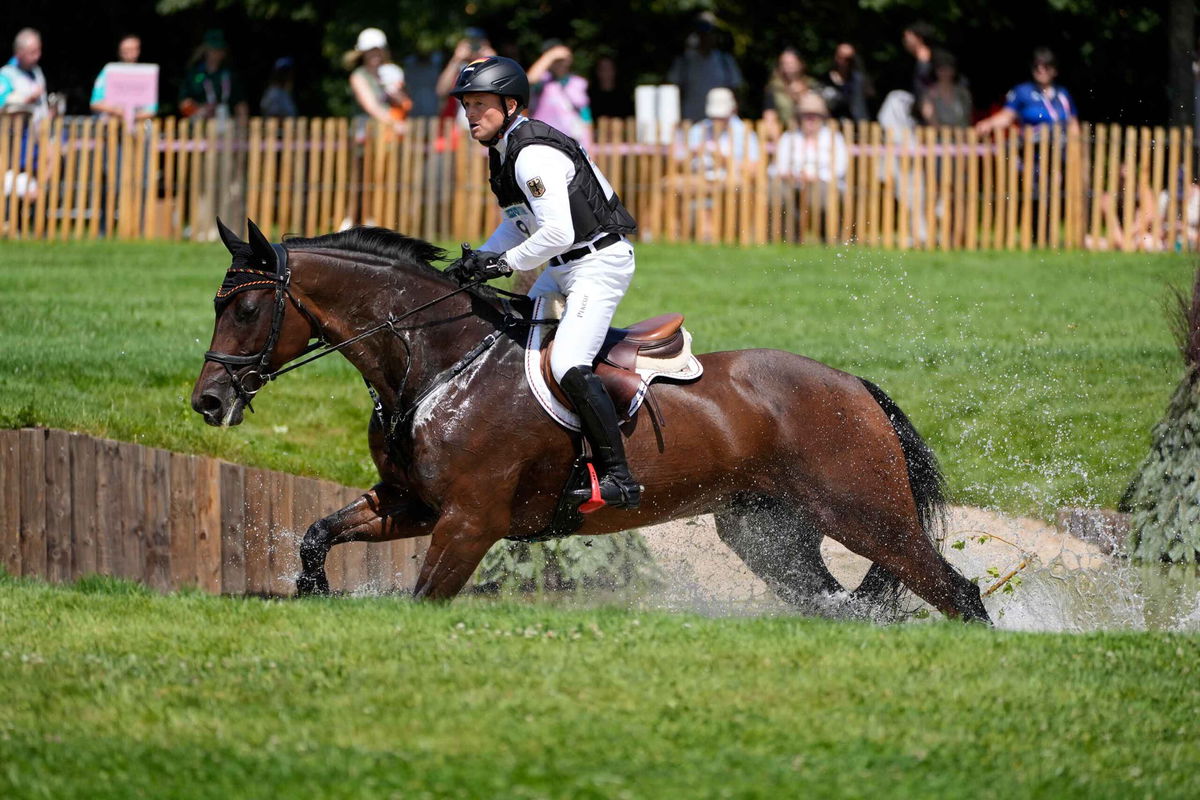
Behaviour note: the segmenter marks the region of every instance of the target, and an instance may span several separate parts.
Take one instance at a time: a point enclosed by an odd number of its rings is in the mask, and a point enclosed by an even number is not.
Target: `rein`
[[[204,360],[221,364],[230,378],[233,389],[253,414],[251,401],[266,384],[285,374],[345,348],[384,330],[390,330],[399,338],[396,325],[408,318],[463,292],[483,284],[488,279],[480,278],[395,317],[391,316],[385,321],[337,344],[326,343],[320,324],[290,290],[291,271],[286,248],[279,244],[271,244],[276,260],[276,270],[270,273],[260,270],[231,267],[228,271],[256,275],[259,279],[245,288],[264,283],[275,284],[275,302],[271,326],[266,343],[258,354],[243,356],[208,350]],[[499,329],[490,334],[438,377],[418,395],[408,410],[402,414],[393,414],[390,423],[383,420],[383,409],[376,392],[368,381],[367,386],[375,405],[375,412],[385,424],[389,441],[400,424],[408,419],[418,406],[440,386],[456,377],[472,362],[498,341],[503,332],[514,325],[557,324],[555,319],[539,319],[525,320],[506,313]],[[286,306],[289,301],[300,311],[318,333],[318,340],[307,346],[300,355],[302,359],[269,372],[269,364],[281,333]],[[495,288],[497,293],[513,298],[524,296]],[[232,367],[254,367],[239,375]]]

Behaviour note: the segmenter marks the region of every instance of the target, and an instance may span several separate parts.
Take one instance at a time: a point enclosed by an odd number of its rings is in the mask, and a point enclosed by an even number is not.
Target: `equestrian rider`
[[[533,298],[556,292],[566,296],[566,307],[556,332],[550,363],[551,372],[580,415],[582,431],[593,450],[599,472],[599,493],[606,506],[633,509],[639,505],[641,488],[629,471],[614,403],[591,367],[604,341],[617,306],[629,286],[635,267],[633,248],[626,236],[636,231],[636,223],[604,177],[577,142],[545,123],[521,116],[529,101],[529,81],[522,67],[511,59],[492,55],[464,66],[451,93],[463,105],[473,138],[489,148],[490,184],[503,212],[502,221],[478,251],[467,252],[451,269],[460,281],[509,275],[512,270],[530,270],[549,262],[528,293]]]

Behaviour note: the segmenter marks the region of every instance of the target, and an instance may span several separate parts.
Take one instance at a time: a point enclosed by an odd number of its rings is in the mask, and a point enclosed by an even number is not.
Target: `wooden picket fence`
[[[1057,130],[1035,138],[1011,129],[981,139],[969,128],[922,128],[907,134],[891,134],[876,123],[829,123],[845,141],[849,157],[844,179],[814,186],[770,172],[774,143],[764,142],[762,159],[735,163],[716,177],[704,173],[685,146],[686,130],[668,132],[668,143],[642,143],[634,120],[600,119],[590,153],[639,221],[641,239],[756,244],[771,242],[845,242],[892,249],[1195,249],[1200,190],[1193,187],[1192,129],[1082,124],[1076,133]],[[486,153],[452,122],[413,118],[404,137],[344,119],[253,119],[241,129],[232,121],[165,118],[132,127],[93,118],[64,118],[31,128],[19,117],[0,117],[0,174],[6,177],[0,204],[0,236],[10,238],[211,240],[218,215],[234,223],[249,215],[270,235],[315,235],[353,224],[377,224],[430,240],[480,242],[499,217],[488,187]],[[757,136],[754,123],[747,123],[744,136]]]
[[[62,583],[95,573],[140,581],[162,592],[193,586],[217,594],[292,595],[299,568],[299,542],[311,523],[361,496],[361,491],[324,481],[56,430],[0,430],[0,566],[8,572]],[[429,538],[339,545],[330,552],[327,566],[331,587],[338,591],[411,591]]]

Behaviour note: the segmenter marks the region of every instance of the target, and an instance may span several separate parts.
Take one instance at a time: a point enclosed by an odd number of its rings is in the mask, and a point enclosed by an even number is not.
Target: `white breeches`
[[[574,366],[591,366],[605,339],[616,309],[631,282],[635,267],[633,248],[628,241],[623,240],[568,264],[558,267],[548,266],[529,290],[529,296],[535,298],[557,291],[566,297],[566,306],[557,330],[550,361],[551,372],[557,381]]]

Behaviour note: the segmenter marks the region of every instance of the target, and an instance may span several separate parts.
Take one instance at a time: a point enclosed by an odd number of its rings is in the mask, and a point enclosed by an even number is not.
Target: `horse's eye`
[[[234,309],[235,320],[240,323],[248,323],[254,321],[257,317],[259,313],[258,304],[253,302],[247,298],[243,298],[236,303]]]

